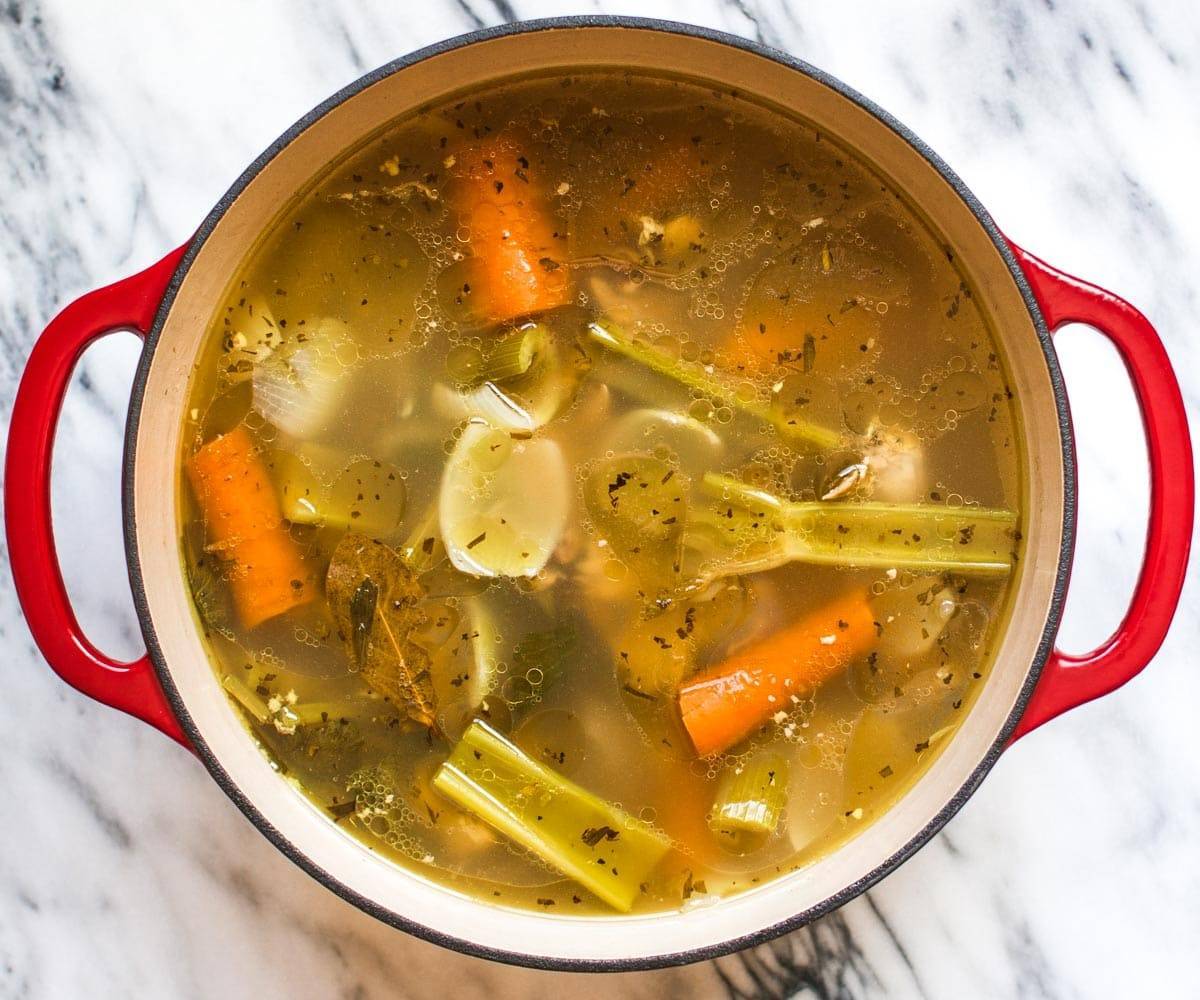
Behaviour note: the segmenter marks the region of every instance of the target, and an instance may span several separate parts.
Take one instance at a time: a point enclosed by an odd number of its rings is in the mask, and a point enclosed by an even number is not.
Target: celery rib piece
[[[538,763],[482,721],[475,720],[433,778],[433,785],[440,793],[576,881],[617,910],[628,913],[640,891],[640,887],[670,848],[670,838]]]
[[[335,702],[326,701],[322,702],[301,702],[286,707],[290,714],[290,718],[296,725],[303,726],[323,724],[328,721],[345,717],[347,713],[347,705],[344,701]]]
[[[477,386],[489,381],[502,381],[527,373],[549,344],[549,334],[546,327],[540,324],[528,323],[499,338],[484,353],[469,347],[451,351],[446,364],[447,372],[451,379],[461,387]]]
[[[237,700],[240,705],[260,723],[265,724],[271,719],[271,713],[265,700],[261,697],[242,680],[237,676],[227,673],[222,679],[222,687]]]
[[[765,753],[740,766],[740,770],[728,770],[720,785],[709,821],[710,828],[718,833],[735,835],[742,832],[762,834],[774,833],[787,801],[788,779],[787,760],[777,753]]]
[[[1017,517],[1012,511],[988,508],[844,501],[791,503],[746,485],[733,478],[709,472],[703,477],[702,488],[709,494],[777,518],[781,537],[773,548],[776,566],[791,561],[862,568],[889,568],[925,571],[952,571],[1000,575],[1010,572]]]
[[[702,478],[702,489],[711,496],[721,499],[730,499],[745,507],[755,509],[762,508],[763,513],[768,511],[779,514],[785,514],[789,504],[765,490],[751,487],[732,477],[707,471]]]
[[[549,341],[549,334],[544,326],[530,323],[504,337],[485,353],[483,363],[479,373],[479,381],[502,381],[528,372],[536,359],[544,352]]]
[[[596,343],[686,387],[693,389],[775,427],[780,434],[790,439],[804,441],[823,449],[835,449],[843,440],[843,436],[837,432],[815,424],[788,418],[758,401],[741,399],[734,390],[703,372],[676,360],[650,346],[627,337],[611,324],[604,325],[594,322],[588,324],[588,335]]]

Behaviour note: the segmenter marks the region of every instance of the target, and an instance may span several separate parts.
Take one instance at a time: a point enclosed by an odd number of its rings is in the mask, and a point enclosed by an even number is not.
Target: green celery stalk
[[[432,780],[435,788],[461,808],[475,815],[574,880],[619,911],[628,913],[647,878],[672,845],[665,835],[535,761],[481,720],[475,720]]]
[[[851,501],[787,502],[724,475],[706,472],[701,486],[710,495],[733,501],[773,520],[782,531],[771,547],[777,565],[789,561],[868,568],[891,568],[924,571],[951,571],[1001,575],[1011,571],[1017,514],[1008,510],[974,507],[953,507],[931,504],[895,504]]]
[[[329,720],[336,720],[343,717],[347,714],[347,706],[344,701],[334,702],[302,702],[286,707],[290,720],[300,726],[322,724]]]
[[[467,623],[473,666],[470,679],[471,704],[478,705],[491,695],[497,694],[502,678],[499,671],[500,652],[497,646],[497,630],[493,616],[485,599],[479,596],[465,598],[465,619]]]
[[[458,348],[447,357],[447,371],[453,381],[461,386],[473,386],[489,381],[500,381],[526,374],[549,344],[549,334],[546,327],[540,324],[528,323],[497,339],[484,353],[472,348]]]
[[[784,514],[789,506],[787,502],[762,489],[749,486],[732,477],[707,471],[702,478],[702,487],[709,495],[723,499],[729,499],[756,512],[779,514]]]
[[[807,442],[824,449],[836,448],[843,440],[843,436],[835,431],[812,423],[789,418],[757,400],[743,400],[733,389],[710,376],[700,368],[678,360],[648,345],[627,336],[614,325],[593,322],[588,325],[588,336],[596,343],[684,386],[695,390],[773,426],[783,437]]]
[[[225,674],[222,679],[222,687],[232,696],[260,723],[267,723],[271,718],[271,713],[264,699],[237,676],[230,674]]]
[[[735,835],[743,832],[765,834],[774,833],[787,801],[788,775],[787,761],[778,753],[768,752],[727,770],[720,784],[709,820],[710,828],[718,833]]]
[[[482,366],[479,373],[479,381],[502,381],[528,372],[535,361],[545,350],[549,340],[548,330],[540,324],[529,323],[503,337],[485,353]]]

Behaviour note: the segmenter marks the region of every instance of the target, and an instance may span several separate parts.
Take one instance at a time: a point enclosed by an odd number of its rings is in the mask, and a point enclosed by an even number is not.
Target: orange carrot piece
[[[316,595],[314,583],[298,548],[281,516],[279,504],[266,468],[245,428],[240,426],[229,433],[207,442],[191,459],[187,467],[188,478],[202,512],[213,549],[233,567],[229,583],[237,614],[245,628],[252,628],[269,619],[312,600]]]
[[[865,593],[856,592],[814,611],[802,619],[737,654],[725,662],[688,680],[679,690],[678,701],[684,725],[699,756],[722,752],[739,742],[779,711],[788,711],[793,705],[792,697],[803,698],[807,693],[848,665],[852,659],[868,651],[877,635],[876,623]]]
[[[530,179],[530,163],[513,137],[504,135],[494,140],[460,150],[456,157],[457,183],[453,185],[450,200],[469,232],[473,255],[470,267],[476,287],[472,293],[485,319],[501,323],[561,306],[569,301],[569,282],[564,260],[566,241],[556,234],[553,216],[540,178]]]

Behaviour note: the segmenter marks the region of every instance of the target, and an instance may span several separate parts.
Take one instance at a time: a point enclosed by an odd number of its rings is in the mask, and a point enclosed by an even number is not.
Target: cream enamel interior
[[[294,139],[252,180],[216,225],[187,274],[165,321],[147,375],[137,436],[132,495],[137,545],[149,617],[171,680],[214,758],[255,809],[301,854],[343,886],[394,914],[443,935],[536,960],[649,960],[734,940],[788,920],[854,885],[903,848],[941,812],[983,759],[1009,716],[1030,671],[1050,610],[1062,544],[1064,472],[1058,416],[1049,372],[1030,314],[1006,265],[970,208],[918,151],[872,115],[825,85],[768,58],[703,38],[639,28],[591,26],[542,30],[494,38],[427,58],[376,82],[335,108]],[[491,907],[445,889],[383,859],[341,831],[271,769],[230,707],[205,657],[179,561],[175,466],[188,379],[212,310],[241,260],[287,199],[328,162],[394,117],[448,93],[514,72],[616,65],[702,77],[792,110],[856,149],[909,196],[957,254],[998,330],[1024,427],[1026,542],[1008,628],[990,677],[959,733],[910,792],[871,827],[813,866],[726,901],[676,914],[595,919],[550,916]]]

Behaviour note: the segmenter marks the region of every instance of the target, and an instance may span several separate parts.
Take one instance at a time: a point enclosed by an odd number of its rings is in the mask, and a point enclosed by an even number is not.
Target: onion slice
[[[658,454],[657,448],[664,446],[676,457],[681,467],[693,475],[699,475],[717,465],[724,449],[724,442],[712,428],[690,416],[665,409],[642,408],[628,412],[614,423],[607,439],[607,447],[617,453],[646,452]]]
[[[253,408],[278,429],[296,438],[307,438],[320,431],[331,417],[341,394],[348,369],[341,352],[349,337],[346,324],[332,318],[323,318],[313,324],[304,339],[292,339],[277,347],[253,368]]]
[[[467,424],[444,469],[439,498],[439,516],[442,539],[452,564],[462,572],[484,577],[533,577],[545,566],[565,529],[571,501],[566,463],[558,443],[547,439],[515,440],[507,431],[478,419]]]

